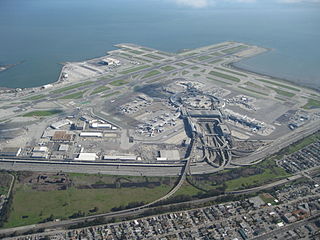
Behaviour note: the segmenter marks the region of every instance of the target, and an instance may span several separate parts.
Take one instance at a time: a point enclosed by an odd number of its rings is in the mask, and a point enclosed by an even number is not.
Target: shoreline
[[[266,50],[255,55],[251,56],[244,57],[237,61],[233,61],[229,63],[223,64],[225,67],[247,73],[256,75],[258,77],[264,77],[270,80],[275,80],[280,81],[284,83],[299,87],[301,87],[315,91],[320,93],[320,85],[319,88],[309,86],[294,82],[294,81],[286,78],[280,77],[270,74],[263,73],[258,71],[251,70],[244,67],[235,66],[242,61],[259,55],[265,53],[275,50],[271,48],[259,47]],[[58,85],[62,85],[66,83],[72,83],[64,80],[62,76],[63,70],[68,64],[73,62],[62,62],[57,64],[62,66],[61,67],[60,71],[56,80],[49,83],[37,86],[31,87],[19,87],[13,88],[0,86],[0,90],[14,91],[20,89],[23,91],[28,91],[38,89],[45,89],[49,86],[51,87],[55,87]],[[4,70],[0,70],[0,74],[5,71],[18,65],[23,63],[25,61],[21,61],[15,64],[11,64],[0,66],[6,68]],[[103,56],[94,57],[89,59],[85,59],[79,62],[95,59]],[[178,54],[178,51],[172,54]],[[110,54],[108,50],[107,55]],[[117,47],[114,44],[113,47]],[[194,49],[188,49],[189,51]],[[114,50],[110,50],[111,53]],[[247,44],[249,43],[244,43]],[[253,44],[248,44],[251,45]],[[77,62],[79,61],[74,61]]]
[[[280,77],[278,77],[274,75],[248,69],[244,67],[236,66],[236,64],[246,59],[248,59],[256,56],[250,56],[252,57],[247,57],[242,59],[238,61],[231,62],[224,65],[225,66],[231,69],[232,69],[244,72],[244,73],[253,74],[257,76],[258,77],[264,77],[270,80],[275,80],[288,84],[299,87],[301,87],[315,91],[319,93],[320,93],[320,85],[319,88],[314,87],[297,83],[292,80],[286,78]],[[267,49],[266,53],[267,52],[274,50],[275,49],[271,49],[265,48]],[[258,53],[257,57],[259,55]]]

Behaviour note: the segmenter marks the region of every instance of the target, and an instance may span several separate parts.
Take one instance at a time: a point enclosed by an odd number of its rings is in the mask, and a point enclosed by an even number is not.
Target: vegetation
[[[165,67],[161,67],[161,69],[167,72],[170,71],[177,69],[176,68],[172,66],[163,66]]]
[[[124,80],[114,80],[116,81],[112,81],[110,84],[110,85],[115,86],[121,86],[127,84],[128,82]]]
[[[222,61],[222,59],[216,59],[218,60],[214,60],[208,63],[212,64],[215,64]]]
[[[320,108],[320,101],[318,100],[314,100],[316,99],[309,98],[307,104],[304,105],[303,108],[306,109]]]
[[[109,87],[105,86],[101,86],[93,90],[91,94],[89,95],[92,95],[103,92],[110,89]]]
[[[144,52],[136,50],[131,50],[130,52],[138,55],[145,53]]]
[[[42,110],[29,112],[21,116],[26,117],[42,117],[49,116],[63,112],[61,111],[63,110],[54,109],[50,110]]]
[[[73,94],[66,95],[62,97],[59,98],[61,99],[78,99],[82,98],[84,93],[86,92],[84,91],[78,91],[80,92],[71,93]]]
[[[147,55],[142,55],[156,60],[161,60],[165,58],[162,57],[157,55],[151,54],[145,54]]]
[[[263,92],[258,91],[243,87],[239,86],[238,87],[238,88],[243,89],[250,92],[256,93],[261,95],[268,96],[268,94]]]
[[[301,90],[287,85],[281,84],[276,82],[263,79],[255,79],[262,82],[267,83],[278,86],[279,87],[285,88],[295,91],[299,92]]]
[[[241,76],[246,77],[248,76],[239,72],[232,71],[224,68],[216,67],[214,68],[225,72],[226,72]]]
[[[120,91],[114,91],[116,92],[109,93],[102,96],[104,98],[106,98],[120,93]]]
[[[62,88],[52,91],[51,93],[58,94],[56,93],[60,93],[73,89],[78,88],[84,86],[89,85],[93,83],[92,81],[87,81],[85,82],[72,85]]]
[[[51,191],[38,190],[34,184],[24,182],[25,177],[19,177],[19,180],[15,186],[11,212],[7,222],[5,223],[4,227],[12,227],[49,221],[56,219],[65,219],[112,211],[134,207],[154,200],[164,195],[171,189],[174,182],[167,178],[158,177],[158,178],[135,177],[109,176],[97,174],[92,175],[86,174],[70,174],[69,176],[73,184],[65,190],[49,190]]]
[[[190,68],[193,70],[196,70],[200,68],[196,66],[194,66]]]
[[[149,72],[143,76],[143,78],[147,78],[160,74],[160,71],[156,70],[153,70]]]
[[[267,88],[271,89],[277,93],[277,94],[282,95],[288,97],[292,97],[296,95],[294,94],[293,93],[282,90],[276,88],[270,87]]]
[[[188,71],[184,70],[183,72],[182,70],[182,75],[185,75],[189,73]]]
[[[231,83],[229,83],[219,80],[209,77],[207,77],[207,79],[221,83],[225,85],[231,85]]]
[[[248,47],[244,45],[240,45],[240,46],[235,47],[223,50],[222,51],[223,53],[228,54],[232,54],[237,52],[241,50],[243,50],[247,48]]]
[[[172,57],[172,54],[165,52],[157,51],[158,54],[170,57],[171,55]]]
[[[209,74],[214,75],[214,76],[230,80],[236,82],[240,82],[240,79],[236,77],[222,73],[214,71],[210,71]]]
[[[202,56],[201,56],[197,58],[199,61],[203,61],[211,58],[210,56],[206,55]]]
[[[120,72],[120,74],[127,74],[141,70],[147,68],[151,66],[148,65],[144,65],[140,66],[133,68]]]
[[[12,176],[9,174],[5,172],[0,172],[0,195],[5,195],[7,194],[12,180]]]
[[[187,66],[188,64],[181,62],[177,62],[179,63],[174,63],[177,65],[183,67]]]
[[[42,94],[38,94],[40,95],[37,95],[23,99],[24,100],[37,100],[41,99],[45,97],[46,96]]]

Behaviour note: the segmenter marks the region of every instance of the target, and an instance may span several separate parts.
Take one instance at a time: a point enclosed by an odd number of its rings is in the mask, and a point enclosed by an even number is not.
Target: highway
[[[8,235],[14,233],[14,232],[23,234],[25,232],[33,230],[34,231],[41,229],[65,229],[70,226],[81,223],[88,222],[104,217],[106,220],[115,217],[121,217],[138,216],[143,213],[149,210],[155,209],[158,207],[150,207],[159,201],[157,200],[154,202],[140,207],[129,209],[123,210],[121,211],[95,215],[73,219],[64,220],[60,221],[55,221],[44,223],[12,228],[6,229],[0,229],[0,234],[6,234]],[[189,205],[196,206],[208,202],[215,200],[218,198],[223,197],[230,195],[240,195],[258,192],[262,190],[268,189],[277,186],[282,185],[295,180],[302,177],[301,172],[289,178],[277,181],[273,183],[258,187],[236,191],[228,192],[222,195],[189,201],[188,202],[176,203],[163,206],[176,206],[174,207],[182,206],[187,204]]]

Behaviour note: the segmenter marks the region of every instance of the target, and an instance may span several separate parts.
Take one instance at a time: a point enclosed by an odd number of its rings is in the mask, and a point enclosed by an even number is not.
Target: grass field
[[[216,59],[218,60],[214,60],[208,63],[212,64],[215,64],[222,61],[222,59]]]
[[[111,97],[112,96],[120,93],[120,91],[114,91],[116,92],[109,93],[102,96],[104,98]]]
[[[165,67],[161,67],[161,69],[167,72],[170,71],[177,69],[176,68],[172,66],[163,66]]]
[[[109,84],[113,86],[121,86],[127,84],[128,82],[124,80],[116,80],[109,83]]]
[[[139,55],[145,53],[143,51],[133,50],[129,51],[134,54],[135,54]]]
[[[294,94],[293,93],[282,90],[276,88],[270,87],[267,88],[274,90],[272,91],[274,91],[279,95],[281,95],[287,97],[292,97],[296,95]]]
[[[225,72],[226,72],[241,76],[246,77],[247,77],[247,75],[237,72],[226,69],[225,68],[216,67],[214,68]]]
[[[7,194],[12,180],[12,176],[10,176],[10,174],[4,172],[0,172],[0,195],[5,195]]]
[[[228,54],[232,54],[237,52],[241,50],[243,50],[247,48],[248,47],[244,45],[240,45],[240,46],[235,47],[223,50],[222,51],[223,53]]]
[[[93,90],[91,94],[89,95],[92,95],[103,92],[110,89],[109,87],[105,86],[101,86]]]
[[[236,77],[222,73],[214,71],[211,71],[208,73],[214,76],[222,78],[236,82],[240,82],[240,79]]]
[[[179,62],[174,64],[178,65],[176,66],[184,67],[188,65],[188,64],[181,62]]]
[[[182,75],[185,75],[189,73],[188,71],[184,70],[182,71]]]
[[[77,92],[67,95],[64,96],[59,98],[60,99],[78,99],[82,98],[84,93],[86,92],[84,91],[80,91],[78,92]]]
[[[267,95],[269,94],[258,91],[243,87],[239,86],[238,87],[238,88],[246,90],[246,91],[258,94],[266,96],[269,96]]]
[[[211,58],[213,57],[209,56],[205,55],[206,56],[201,56],[197,58],[199,61],[203,61]]]
[[[143,55],[143,56],[151,58],[157,60],[161,60],[165,58],[162,57],[157,55],[151,54],[145,54],[147,55]]]
[[[154,76],[160,74],[161,72],[157,70],[153,70],[149,72],[143,76],[143,79],[146,78]]]
[[[320,140],[320,132],[316,133],[303,139],[304,140],[299,141],[296,143],[292,145],[291,145],[285,149],[285,154],[291,154],[313,143],[319,140]]]
[[[141,66],[140,66],[128,69],[119,73],[123,74],[127,74],[132,73],[137,71],[142,70],[151,66],[147,65],[143,65]]]
[[[52,91],[51,93],[58,94],[56,93],[60,93],[73,89],[78,88],[82,86],[86,86],[91,84],[94,82],[90,81],[85,82],[72,85],[62,88]]]
[[[255,79],[262,82],[267,83],[280,87],[288,89],[295,91],[300,92],[300,89],[295,88],[287,85],[281,84],[276,82],[263,79]]]
[[[28,184],[19,182],[15,185],[12,208],[8,221],[4,227],[12,227],[37,223],[49,218],[52,214],[54,219],[67,219],[72,215],[80,211],[86,215],[109,212],[115,207],[125,206],[133,202],[150,202],[166,194],[172,187],[175,181],[168,181],[158,186],[147,185],[142,187],[134,187],[102,188],[98,189],[88,188],[84,189],[74,187],[77,186],[92,184],[103,184],[114,183],[116,179],[124,179],[123,181],[129,182],[142,183],[163,182],[166,178],[153,178],[117,176],[113,176],[93,174],[69,174],[69,178],[71,178],[74,186],[67,188],[67,190],[53,190],[47,191],[34,189],[32,184]],[[93,213],[89,212],[94,208],[98,209]]]
[[[219,80],[209,77],[207,77],[207,79],[221,83],[225,85],[231,85],[233,84],[229,83]]]
[[[34,100],[38,100],[41,99],[45,97],[46,96],[42,94],[38,94],[40,95],[37,95],[23,99],[24,100],[32,100],[30,101]]]
[[[65,219],[81,210],[88,215],[90,214],[89,210],[97,207],[98,209],[97,213],[109,212],[114,207],[118,207],[122,205],[126,205],[131,202],[135,202],[139,201],[150,202],[166,194],[171,188],[163,185],[152,189],[146,188],[132,188],[110,189],[79,189],[71,188],[67,190],[43,191],[35,191],[28,187],[19,185],[15,190],[12,207],[13,211],[11,213],[8,220],[4,227],[12,227],[37,223],[47,218],[51,215],[56,219]]]
[[[318,100],[314,100],[316,99],[309,98],[307,104],[304,105],[303,108],[306,109],[320,108],[320,101]]]
[[[194,66],[190,68],[193,70],[196,70],[200,68],[201,67]]]
[[[50,110],[42,110],[29,112],[21,116],[26,117],[42,117],[54,115],[62,112],[62,111],[57,109],[54,109]]]

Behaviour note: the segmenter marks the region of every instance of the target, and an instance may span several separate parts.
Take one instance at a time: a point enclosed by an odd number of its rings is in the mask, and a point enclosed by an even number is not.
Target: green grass
[[[242,177],[237,179],[226,181],[227,191],[231,191],[248,188],[265,184],[268,182],[271,182],[279,180],[290,176],[290,174],[286,173],[284,169],[280,168],[275,168],[271,169],[265,169],[262,174],[255,175],[246,177]]]
[[[143,55],[143,56],[151,58],[157,60],[161,60],[165,58],[162,57],[157,55],[151,54],[145,54],[147,55]]]
[[[243,87],[239,86],[238,87],[238,88],[246,90],[246,91],[256,93],[264,96],[268,96],[268,94],[263,92],[258,91]]]
[[[216,67],[214,68],[225,72],[226,72],[241,76],[246,77],[247,77],[247,75],[237,72],[226,69],[225,68]]]
[[[161,67],[161,69],[167,72],[170,71],[177,69],[176,68],[172,66],[163,66],[165,67]]]
[[[182,75],[185,75],[189,73],[188,71],[184,70],[183,72],[182,70]]]
[[[280,87],[288,89],[295,91],[300,92],[300,89],[295,88],[287,85],[281,84],[276,82],[263,79],[256,79],[256,80],[266,83],[274,85]]]
[[[197,77],[202,76],[200,74],[196,73],[192,75],[194,76],[192,77]]]
[[[8,173],[4,172],[0,172],[0,195],[5,195],[7,194],[12,181],[12,177]]]
[[[42,117],[54,115],[62,112],[62,110],[54,109],[50,110],[42,110],[29,112],[21,116],[26,117]]]
[[[120,72],[122,74],[127,74],[135,72],[146,68],[150,67],[150,65],[144,65],[136,67]]]
[[[23,99],[24,100],[32,100],[30,101],[34,100],[38,100],[41,99],[45,97],[46,96],[42,94],[38,94],[40,95],[37,95]]]
[[[116,80],[109,83],[109,84],[113,86],[121,86],[127,84],[128,82],[124,80]]]
[[[213,57],[209,56],[205,55],[206,56],[201,56],[197,58],[199,61],[203,61],[211,58]]]
[[[320,101],[318,100],[314,100],[316,99],[309,98],[307,104],[306,104],[301,108],[307,109],[320,108]]]
[[[259,89],[264,89],[264,87],[252,82],[247,81],[247,82],[244,83],[245,85],[251,87]]]
[[[86,82],[80,83],[72,85],[62,88],[52,91],[51,93],[58,94],[56,93],[60,93],[73,89],[78,88],[84,86],[89,85],[93,83],[92,81],[88,81]]]
[[[120,93],[120,91],[114,91],[116,92],[109,93],[102,96],[104,98],[106,98]]]
[[[307,137],[300,141],[286,148],[285,153],[286,154],[291,154],[315,142],[320,140],[320,134],[319,132]]]
[[[155,53],[169,57],[173,55],[172,54],[164,52],[158,51]]]
[[[208,63],[212,64],[215,64],[222,61],[222,59],[216,59],[218,60],[214,60]]]
[[[67,95],[64,96],[59,98],[60,99],[78,99],[82,98],[84,93],[86,92],[84,91],[80,91],[78,92],[77,92]]]
[[[207,79],[221,83],[227,85],[231,85],[233,84],[229,83],[219,80],[209,77],[207,77]]]
[[[230,80],[236,82],[240,82],[240,79],[236,77],[232,76],[222,73],[214,71],[211,71],[208,73],[214,76]]]
[[[97,206],[98,210],[95,214],[109,212],[114,207],[118,207],[122,205],[126,205],[131,202],[137,202],[139,201],[150,202],[166,194],[170,190],[170,186],[163,185],[153,188],[142,187],[132,188],[108,189],[81,189],[71,188],[67,190],[41,191],[37,191],[33,190],[29,187],[20,185],[15,189],[15,193],[13,199],[12,210],[7,223],[3,226],[6,228],[32,224],[37,223],[47,218],[51,215],[59,219],[66,219],[73,214],[82,211],[88,215],[90,214],[89,210]],[[22,216],[27,216],[26,218],[22,218]]]
[[[196,70],[200,68],[201,67],[194,66],[190,68],[193,70]]]
[[[149,72],[143,76],[143,80],[145,78],[147,78],[160,74],[161,72],[157,70],[153,70]]]
[[[188,65],[188,64],[181,62],[179,62],[174,64],[178,65],[176,66],[184,67]]]
[[[231,54],[241,51],[239,50],[243,50],[247,48],[248,48],[248,47],[244,45],[240,45],[240,46],[235,47],[223,50],[222,51],[223,53],[227,54]]]
[[[126,53],[122,53],[119,55],[131,58],[134,56],[131,55]]]
[[[129,51],[134,54],[135,54],[139,55],[145,53],[143,51],[133,50]]]
[[[285,96],[288,97],[292,97],[296,95],[294,94],[293,93],[282,90],[276,88],[270,87],[267,88],[274,90],[272,91],[274,91],[279,95]]]
[[[99,209],[94,214],[110,212],[112,208],[116,207],[125,206],[129,203],[136,202],[143,202],[147,203],[159,198],[169,192],[173,185],[176,181],[176,177],[150,177],[118,176],[98,174],[70,173],[67,175],[72,182],[72,187],[67,188],[67,190],[52,190],[48,191],[38,190],[34,188],[37,184],[24,183],[29,175],[24,176],[20,176],[20,182],[15,183],[12,207],[8,222],[5,225],[5,227],[11,227],[37,223],[47,218],[52,214],[55,218],[62,219],[66,219],[73,214],[81,211],[90,216],[90,210],[96,207]],[[90,188],[83,189],[81,186],[90,186],[93,184],[111,184],[112,187],[98,189]],[[127,183],[129,182],[138,184],[136,186],[128,187],[121,187],[121,183],[117,186],[116,182]],[[154,185],[153,182],[160,183],[160,185]],[[23,219],[22,216],[28,216]]]
[[[93,90],[93,92],[89,95],[92,95],[103,92],[110,89],[109,87],[105,86],[101,86],[97,88]]]
[[[151,49],[145,48],[143,48],[143,47],[139,49],[142,49],[140,50],[149,51],[149,52],[154,50]]]
[[[214,56],[221,56],[224,55],[218,52],[215,52],[209,55]],[[218,59],[221,60],[222,62],[222,59]]]

